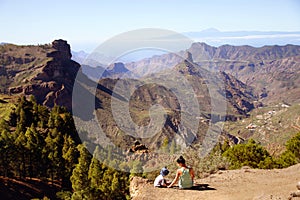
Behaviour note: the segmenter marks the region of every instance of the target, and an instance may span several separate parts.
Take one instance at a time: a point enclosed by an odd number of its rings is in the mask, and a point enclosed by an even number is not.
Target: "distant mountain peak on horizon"
[[[261,47],[267,45],[284,45],[289,44],[300,45],[300,31],[251,31],[247,30],[233,31],[221,31],[215,28],[206,29],[201,31],[197,31],[183,32],[182,34],[186,36],[195,41],[200,41],[205,43],[217,47],[226,44],[241,46],[244,45],[248,45],[256,47]]]

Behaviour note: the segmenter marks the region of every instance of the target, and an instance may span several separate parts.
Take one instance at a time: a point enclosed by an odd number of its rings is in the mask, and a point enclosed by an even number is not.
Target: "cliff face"
[[[51,45],[27,46],[5,45],[2,48],[2,52],[0,57],[3,64],[0,71],[1,78],[6,80],[5,85],[2,85],[2,92],[14,95],[34,95],[38,103],[45,105],[52,108],[55,104],[64,106],[71,110],[72,104],[71,100],[72,90],[75,78],[80,66],[79,64],[71,60],[71,55],[70,46],[65,40],[54,40]]]

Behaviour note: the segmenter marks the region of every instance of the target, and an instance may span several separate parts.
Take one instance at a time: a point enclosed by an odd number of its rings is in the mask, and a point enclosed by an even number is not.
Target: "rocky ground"
[[[132,180],[130,189],[133,200],[169,199],[176,200],[176,199],[195,200],[251,200],[266,200],[273,199],[271,200],[288,199],[291,192],[297,191],[296,185],[300,180],[300,164],[284,169],[263,170],[259,169],[252,169],[245,167],[239,170],[219,171],[217,174],[213,174],[208,177],[203,179],[199,179],[195,181],[198,186],[193,190],[180,190],[177,188],[153,188],[153,182],[142,179],[136,177]],[[208,184],[207,188],[201,186],[204,184]],[[300,197],[295,197],[292,199],[300,199]]]

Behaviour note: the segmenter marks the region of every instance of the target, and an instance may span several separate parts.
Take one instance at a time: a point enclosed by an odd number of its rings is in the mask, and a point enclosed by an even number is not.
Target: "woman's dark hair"
[[[177,159],[177,163],[185,164],[185,159],[181,156]]]

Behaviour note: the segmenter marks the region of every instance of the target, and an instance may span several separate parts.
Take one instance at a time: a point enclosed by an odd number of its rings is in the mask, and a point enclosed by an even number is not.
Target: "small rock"
[[[251,167],[247,166],[243,166],[241,169],[245,172],[251,172]]]

